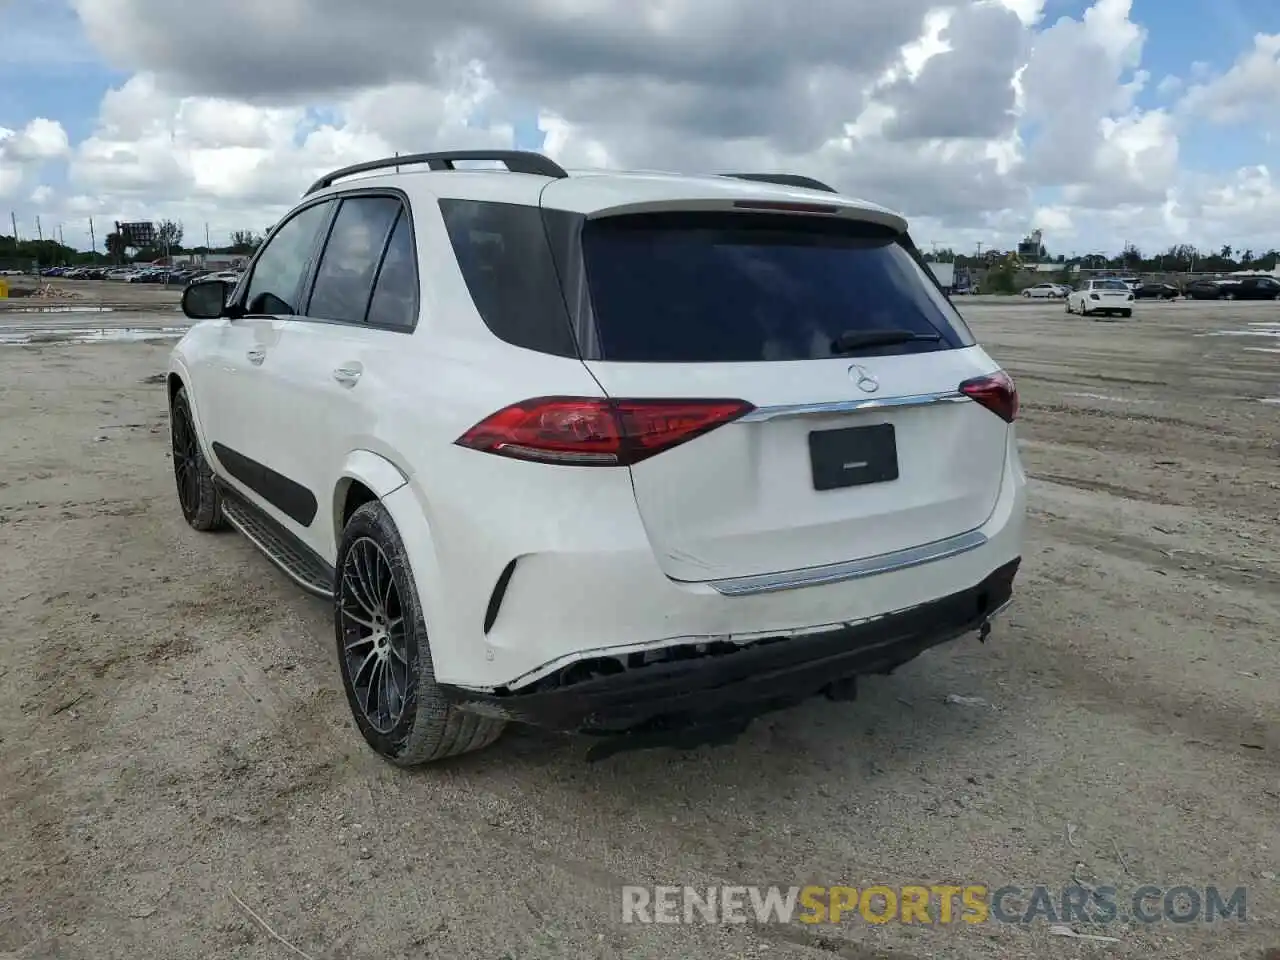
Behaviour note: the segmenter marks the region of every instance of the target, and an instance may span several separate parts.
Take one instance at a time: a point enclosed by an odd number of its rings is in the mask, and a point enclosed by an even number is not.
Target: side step
[[[222,512],[231,526],[244,536],[293,581],[309,593],[327,599],[333,599],[334,570],[327,562],[280,524],[225,483],[216,481],[222,504]]]

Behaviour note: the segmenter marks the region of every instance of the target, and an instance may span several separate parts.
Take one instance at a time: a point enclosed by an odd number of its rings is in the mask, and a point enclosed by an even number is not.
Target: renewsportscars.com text
[[[721,886],[717,887],[631,886],[622,887],[622,919],[624,923],[694,924],[699,923],[840,923],[844,922],[932,924],[1033,923],[1188,923],[1246,919],[1246,889],[1234,888],[1142,885],[1126,892],[1110,886],[1037,886],[934,885],[811,886],[799,887]]]

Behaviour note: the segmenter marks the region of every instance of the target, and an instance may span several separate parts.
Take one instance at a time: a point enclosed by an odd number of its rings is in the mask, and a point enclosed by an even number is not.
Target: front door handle
[[[349,365],[336,368],[333,372],[333,376],[336,381],[341,384],[348,387],[353,386],[357,383],[362,373],[362,368],[358,365]]]
[[[256,348],[247,352],[246,356],[249,361],[255,365],[259,365],[265,360],[266,352],[264,349]]]

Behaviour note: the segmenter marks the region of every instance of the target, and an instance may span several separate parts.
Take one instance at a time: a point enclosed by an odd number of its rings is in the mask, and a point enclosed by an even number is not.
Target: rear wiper
[[[838,354],[866,347],[886,346],[918,341],[938,342],[942,339],[941,334],[919,333],[904,329],[888,328],[845,332],[832,341],[832,352]]]

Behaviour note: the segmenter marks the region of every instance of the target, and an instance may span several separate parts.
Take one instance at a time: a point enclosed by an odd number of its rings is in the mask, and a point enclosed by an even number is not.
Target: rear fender
[[[427,512],[412,484],[404,483],[380,500],[395,524],[403,543],[424,616],[436,682],[476,686],[491,686],[495,684],[491,649],[475,629],[469,633],[460,628],[444,588],[439,557]]]

